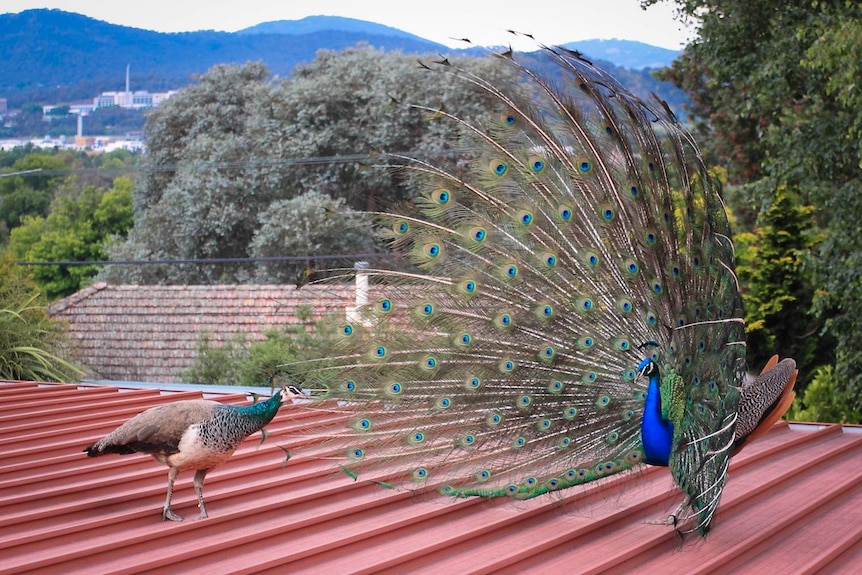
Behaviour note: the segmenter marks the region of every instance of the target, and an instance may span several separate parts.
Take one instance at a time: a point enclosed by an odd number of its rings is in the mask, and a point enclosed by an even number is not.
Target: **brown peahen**
[[[230,405],[208,400],[184,400],[150,408],[129,420],[103,438],[84,449],[88,456],[94,457],[112,453],[121,454],[146,453],[169,467],[167,494],[162,514],[163,520],[182,521],[182,517],[172,512],[171,503],[174,483],[180,472],[195,469],[194,484],[200,511],[199,520],[207,517],[202,488],[207,473],[225,462],[248,436],[263,429],[275,416],[284,400],[306,396],[295,386],[284,386],[267,400],[243,406]]]
[[[479,90],[495,105],[478,121],[435,107],[413,106],[434,121],[454,122],[463,132],[454,164],[390,155],[407,166],[425,187],[413,213],[376,215],[394,250],[416,265],[417,272],[368,269],[376,294],[357,318],[340,326],[341,353],[310,365],[326,397],[355,413],[344,436],[336,439],[345,473],[408,489],[435,488],[444,495],[527,498],[590,482],[644,464],[668,466],[685,499],[673,523],[705,535],[718,507],[732,454],[764,426],[770,426],[787,410],[796,372],[794,360],[772,361],[761,376],[747,377],[743,306],[735,273],[731,232],[717,177],[707,168],[694,140],[662,101],[640,101],[605,72],[572,51],[543,47],[540,61],[509,51],[495,56],[507,77],[491,81],[444,60],[427,66],[430,72],[448,74],[454,89]]]

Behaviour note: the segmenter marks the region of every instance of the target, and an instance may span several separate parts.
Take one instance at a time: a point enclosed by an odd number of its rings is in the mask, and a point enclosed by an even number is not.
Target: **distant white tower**
[[[125,91],[128,94],[130,91],[130,64],[127,64],[126,70]]]

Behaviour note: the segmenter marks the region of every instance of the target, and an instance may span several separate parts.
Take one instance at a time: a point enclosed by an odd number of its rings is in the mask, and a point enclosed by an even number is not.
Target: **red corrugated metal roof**
[[[190,471],[181,475],[174,493],[174,509],[189,518],[180,524],[160,521],[168,470],[145,455],[87,457],[81,449],[123,421],[153,404],[204,395],[200,391],[166,392],[150,389],[0,382],[0,574],[47,573],[441,573],[857,573],[862,571],[862,427],[780,423],[765,437],[749,445],[734,461],[719,514],[707,539],[691,536],[683,542],[670,528],[643,523],[670,514],[680,501],[666,469],[651,468],[529,501],[449,500],[433,494],[421,496],[385,489],[369,481],[355,482],[321,458],[312,435],[343,424],[331,414],[287,405],[267,428],[271,434],[261,446],[259,433],[249,438],[226,464],[208,475],[204,491],[210,518],[199,522]],[[219,401],[244,403],[246,395],[227,388]],[[293,455],[286,464],[282,447]]]

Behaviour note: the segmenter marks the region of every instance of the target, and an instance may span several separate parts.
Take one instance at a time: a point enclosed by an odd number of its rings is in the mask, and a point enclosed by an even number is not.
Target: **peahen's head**
[[[296,399],[311,399],[307,394],[303,393],[301,389],[293,385],[285,385],[280,389],[281,399],[282,402],[289,400]]]

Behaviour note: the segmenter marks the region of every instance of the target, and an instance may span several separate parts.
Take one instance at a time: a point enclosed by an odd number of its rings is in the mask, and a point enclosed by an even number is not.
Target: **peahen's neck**
[[[663,418],[661,406],[660,383],[660,377],[657,373],[650,376],[648,388],[644,406],[644,411],[641,429],[641,434],[646,463],[667,467],[673,441],[674,426],[672,422]]]

